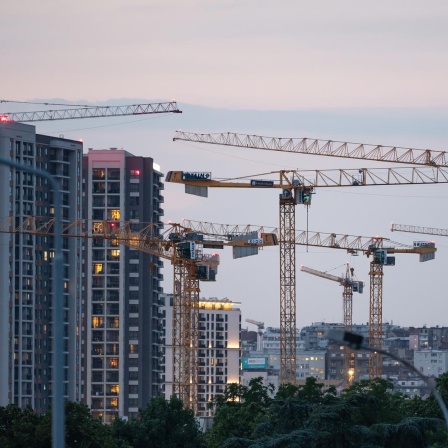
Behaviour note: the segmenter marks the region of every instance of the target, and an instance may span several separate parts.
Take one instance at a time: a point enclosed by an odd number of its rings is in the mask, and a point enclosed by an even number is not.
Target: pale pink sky
[[[165,174],[168,170],[211,171],[216,178],[252,174],[281,169],[316,169],[378,166],[370,163],[192,145],[171,141],[176,129],[199,132],[240,132],[279,137],[306,137],[447,150],[448,70],[448,2],[444,0],[375,1],[231,0],[154,1],[148,0],[11,1],[3,2],[0,12],[1,100],[61,99],[89,103],[124,98],[152,101],[177,99],[184,110],[184,114],[142,118],[83,120],[36,124],[39,133],[83,139],[85,148],[121,147],[136,155],[152,156]],[[446,185],[369,189],[361,192],[344,189],[319,189],[309,211],[309,227],[314,231],[367,236],[381,235],[406,244],[425,236],[389,233],[390,222],[448,228]],[[384,274],[383,319],[406,325],[448,325],[445,278],[448,259],[448,239],[434,238],[439,249],[435,261],[420,264],[414,255],[397,256],[397,264]],[[202,296],[228,297],[242,303],[243,317],[264,321],[267,325],[278,326],[279,304],[279,255],[276,247],[246,260],[232,260],[228,251],[223,254],[216,284],[202,285]],[[165,184],[165,220],[179,221],[183,218],[226,224],[251,224],[278,226],[278,192],[210,191],[208,200],[185,195],[180,185]],[[297,322],[299,326],[322,320],[342,321],[341,286],[297,271]],[[346,261],[351,262],[359,279],[368,280],[368,258],[348,256],[342,251],[299,248],[296,263],[341,275]],[[354,322],[368,321],[368,289],[354,303]],[[297,229],[306,229],[306,210],[297,208]],[[171,293],[171,265],[166,261],[164,290]],[[23,105],[0,104],[1,111],[20,110]],[[260,110],[297,110],[283,113],[261,113]]]
[[[448,106],[448,90],[444,86],[448,77],[448,3],[444,0],[375,1],[345,0],[332,1],[200,0],[179,1],[161,0],[82,0],[74,2],[43,0],[37,1],[3,1],[0,17],[2,37],[0,44],[2,99],[63,98],[74,100],[98,101],[113,98],[146,98],[179,101],[216,107],[278,109],[330,107]]]

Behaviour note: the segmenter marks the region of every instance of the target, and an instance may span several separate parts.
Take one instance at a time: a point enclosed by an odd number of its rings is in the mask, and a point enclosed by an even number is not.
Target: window
[[[102,358],[92,358],[92,368],[95,369],[102,369],[103,367],[103,360],[104,358],[100,357]]]
[[[131,277],[130,276],[129,281],[130,286],[138,286],[139,284],[139,278],[137,277]]]
[[[99,274],[103,273],[103,263],[94,263],[93,266],[93,273],[95,274]]]
[[[137,196],[131,196],[129,200],[130,202],[130,206],[139,206],[139,199],[141,199]]]
[[[138,323],[139,319],[137,318],[129,318],[129,326],[132,327],[138,326],[139,322]]]
[[[107,206],[110,207],[119,207],[120,205],[120,196],[108,196],[107,201]]]
[[[99,342],[103,341],[103,331],[98,331],[98,330],[96,331],[92,331],[92,341]]]
[[[107,404],[107,409],[118,409],[118,398],[107,398],[106,402]]]
[[[140,175],[140,170],[134,169],[136,170],[131,170],[130,173],[130,178],[133,179],[138,179]]]
[[[110,193],[115,194],[119,194],[120,192],[120,183],[118,182],[109,182],[107,186],[107,192]]]
[[[105,192],[105,183],[103,182],[94,182],[93,185],[93,193],[96,194],[104,194]]]
[[[96,220],[103,220],[104,218],[104,210],[100,209],[93,209],[92,216],[93,219]],[[98,233],[97,231],[96,233]]]
[[[108,219],[111,220],[120,220],[120,210],[118,209],[110,209],[112,210],[108,210]]]
[[[109,180],[116,180],[120,178],[120,169],[116,168],[108,168],[107,171],[107,176]]]
[[[105,178],[105,170],[102,168],[96,168],[98,169],[93,169],[92,172],[93,176],[91,177],[95,180],[101,180]]]
[[[109,250],[108,251],[108,257],[107,255],[108,260],[113,260],[111,261],[118,260],[119,260],[120,254],[120,249],[111,249]]]
[[[110,357],[112,358],[108,358],[108,367],[111,368],[118,368],[119,364],[119,359],[116,357]]]
[[[108,317],[107,320],[107,327],[110,328],[119,328],[119,317]]]
[[[117,290],[108,290],[107,293],[107,301],[119,301],[119,291]]]
[[[100,315],[104,314],[104,311],[103,304],[99,304],[95,303],[93,304],[92,305],[92,314],[95,315]]]
[[[93,199],[93,207],[104,207],[105,203],[105,199],[104,196],[94,196]]]
[[[93,371],[92,374],[92,382],[103,382],[103,372],[97,371]]]
[[[92,317],[92,327],[95,328],[103,328],[104,326],[104,317],[101,317],[96,316]]]
[[[114,395],[118,395],[119,393],[119,385],[117,384],[113,384],[108,386],[107,385],[108,390],[108,394]]]

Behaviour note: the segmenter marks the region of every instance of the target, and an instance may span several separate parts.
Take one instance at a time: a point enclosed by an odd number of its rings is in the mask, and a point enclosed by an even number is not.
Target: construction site
[[[363,373],[371,379],[383,377],[384,321],[383,303],[389,299],[384,279],[393,276],[403,257],[436,264],[436,243],[421,234],[446,236],[446,230],[394,224],[391,231],[416,233],[414,242],[395,242],[386,235],[364,235],[361,226],[356,234],[332,231],[332,218],[318,224],[310,211],[322,191],[386,191],[396,187],[424,190],[429,185],[448,183],[448,160],[445,152],[327,140],[269,137],[248,134],[173,132],[174,146],[184,143],[224,150],[287,153],[312,159],[350,163],[357,168],[279,169],[255,174],[227,173],[227,177],[215,177],[213,172],[219,165],[199,170],[189,164],[182,168],[177,159],[163,172],[154,157],[138,156],[119,148],[99,149],[85,148],[81,141],[36,133],[36,123],[56,121],[183,113],[175,102],[106,107],[75,107],[36,111],[0,113],[0,167],[3,197],[0,202],[1,293],[2,297],[0,351],[0,377],[9,379],[0,384],[0,405],[12,403],[47,412],[58,386],[65,398],[86,403],[94,416],[109,424],[116,416],[134,418],[154,395],[176,396],[199,417],[209,415],[207,404],[230,383],[240,382],[242,369],[241,314],[244,298],[206,299],[203,294],[212,283],[222,297],[233,278],[221,278],[222,260],[238,259],[240,275],[250,263],[266,264],[265,255],[275,251],[276,263],[269,263],[269,277],[257,276],[257,286],[262,290],[275,282],[276,296],[260,297],[260,309],[272,302],[280,310],[268,324],[279,328],[274,339],[278,345],[277,384],[296,383],[302,379],[299,340],[302,309],[313,309],[313,301],[302,296],[301,283],[305,272],[343,287],[330,293],[340,312],[335,320],[346,333],[354,331],[354,310],[362,293],[364,308],[361,318],[367,329],[366,339],[371,349]],[[249,199],[242,208],[249,212],[260,207],[269,211],[269,225],[229,224],[224,203],[221,223],[209,222],[206,205],[215,191],[226,191],[225,201],[234,202],[241,194],[257,196],[253,202]],[[203,201],[203,221],[184,218],[176,222],[164,214],[166,187],[179,204],[190,200],[182,191]],[[320,257],[321,265],[301,265],[299,250],[317,250],[351,256],[351,262],[342,261],[341,275],[329,273],[326,256]],[[359,378],[353,347],[343,346],[336,384],[343,389]],[[266,323],[249,317],[246,322],[257,326],[254,350],[261,359],[246,362],[267,370],[262,341]],[[357,255],[367,259],[368,269],[363,273],[351,265]],[[55,181],[57,191],[50,180],[41,174],[45,170]],[[60,377],[56,377],[55,358],[60,362]],[[348,222],[353,220],[350,213],[341,208]],[[246,315],[258,316],[256,307]],[[376,163],[376,167],[366,168],[368,162]],[[254,281],[246,274],[246,283]]]

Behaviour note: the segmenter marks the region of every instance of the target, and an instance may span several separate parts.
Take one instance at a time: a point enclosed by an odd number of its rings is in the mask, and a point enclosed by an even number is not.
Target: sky
[[[226,0],[155,1],[113,0],[65,2],[42,0],[38,3],[26,1],[2,4],[0,24],[4,36],[1,41],[0,100],[101,105],[128,104],[176,100],[183,113],[152,116],[36,123],[36,132],[84,141],[84,150],[120,147],[136,155],[153,157],[164,174],[169,170],[211,171],[214,177],[233,177],[285,169],[378,168],[378,163],[196,144],[171,141],[177,129],[195,132],[237,132],[276,137],[304,137],[439,150],[446,150],[448,106],[448,27],[448,4],[444,1],[306,1]],[[383,296],[383,320],[404,326],[448,325],[445,276],[448,254],[447,238],[389,232],[391,222],[446,228],[447,185],[440,185],[351,188],[319,188],[308,211],[299,205],[296,211],[296,228],[314,231],[365,236],[380,236],[411,245],[414,240],[434,239],[438,248],[435,261],[419,263],[417,254],[396,255],[396,266],[385,268]],[[265,322],[265,326],[279,326],[279,248],[266,248],[257,256],[233,261],[230,248],[223,251],[216,283],[201,284],[201,296],[227,298],[241,303],[243,321],[248,318]],[[208,199],[185,195],[182,186],[165,183],[164,221],[178,222],[185,219],[226,224],[278,226],[278,191],[210,189]],[[299,271],[301,264],[336,275],[342,274],[348,261],[355,269],[355,277],[368,283],[369,259],[363,256],[353,257],[340,250],[297,247],[297,325],[342,321],[342,286]],[[356,323],[368,322],[369,290],[354,295],[353,318]],[[41,110],[43,106],[3,102],[0,111]],[[172,267],[165,261],[164,292],[171,292]]]

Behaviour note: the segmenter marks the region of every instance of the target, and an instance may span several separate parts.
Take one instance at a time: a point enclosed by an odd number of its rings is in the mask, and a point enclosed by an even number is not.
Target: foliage
[[[240,438],[249,438],[256,427],[267,420],[267,411],[272,401],[269,395],[273,390],[273,385],[264,386],[262,378],[255,378],[249,381],[249,386],[245,386],[234,384],[227,385],[224,395],[215,398],[213,402],[215,409],[215,414],[213,426],[208,432],[206,436],[208,446],[213,447],[220,447],[226,439],[233,437],[236,440]]]
[[[323,387],[315,378],[308,378],[304,385],[298,386],[290,384],[281,385],[273,400],[260,400],[258,407],[251,406],[252,400],[245,401],[245,397],[257,396],[260,392],[261,377],[258,382],[253,382],[246,388],[232,387],[220,398],[215,401],[216,415],[213,426],[206,435],[209,447],[240,448],[265,448],[301,447],[338,448],[361,447],[368,448],[391,447],[398,448],[437,447],[446,446],[447,432],[443,420],[426,416],[431,410],[426,403],[428,400],[410,399],[394,391],[392,382],[380,378],[355,383],[338,397],[334,388],[324,392]],[[437,386],[445,387],[448,393],[448,382],[443,379]]]
[[[191,410],[184,408],[182,402],[174,396],[169,401],[161,397],[153,398],[145,409],[140,410],[138,417],[127,421],[117,417],[111,425],[106,425],[92,416],[87,406],[77,403],[67,402],[65,408],[66,448],[141,448],[150,446],[172,448],[342,448],[360,447],[365,448],[416,448],[425,447],[440,448],[448,446],[447,429],[433,397],[425,400],[418,398],[409,399],[395,392],[391,382],[383,379],[355,383],[338,396],[334,389],[326,390],[315,378],[308,378],[302,386],[285,384],[280,387],[275,397],[271,399],[272,385],[264,386],[262,378],[255,378],[246,386],[235,384],[228,385],[223,395],[215,397],[212,404],[215,414],[213,427],[203,436]],[[0,447],[5,448],[51,448],[51,412],[39,416],[29,408],[21,409],[14,405],[0,407]],[[437,379],[437,387],[444,399],[448,399],[448,373]]]
[[[139,419],[131,419],[128,423],[118,418],[111,426],[112,434],[119,440],[126,443],[133,448],[145,448],[149,446],[159,446],[169,448],[194,448],[202,446],[202,434],[199,429],[199,426],[191,410],[184,408],[181,400],[174,396],[168,401],[161,397],[156,397],[152,399],[146,408],[140,411]]]

